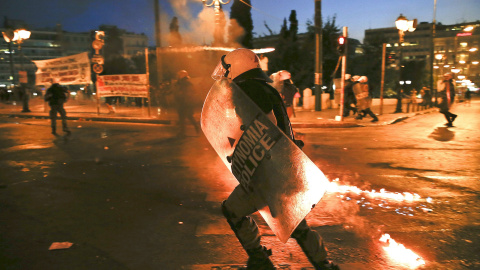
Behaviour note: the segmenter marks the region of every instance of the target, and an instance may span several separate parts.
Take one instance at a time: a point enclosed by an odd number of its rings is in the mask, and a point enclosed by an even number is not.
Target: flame
[[[186,46],[184,47],[164,47],[160,48],[160,52],[165,53],[184,53],[189,52],[212,51],[219,51],[230,52],[238,48],[230,47],[222,47],[200,46]],[[267,47],[269,48],[251,49],[255,54],[259,54],[272,52],[276,50],[273,48]]]
[[[372,198],[383,199],[387,199],[394,200],[400,202],[411,202],[421,200],[421,196],[415,193],[405,192],[401,193],[397,192],[389,192],[382,188],[380,191],[373,190],[369,191],[367,190],[363,190],[355,186],[343,185],[338,184],[338,180],[331,181],[327,189],[328,192],[347,193],[354,193],[358,195],[366,195]]]
[[[405,246],[396,242],[395,240],[391,238],[389,234],[383,234],[379,240],[381,242],[385,243],[384,249],[390,258],[398,263],[402,264],[411,268],[415,268],[425,264],[424,260],[410,249],[405,248]]]

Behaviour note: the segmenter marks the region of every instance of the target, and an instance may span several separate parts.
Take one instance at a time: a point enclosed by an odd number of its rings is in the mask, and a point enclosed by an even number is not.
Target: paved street
[[[109,117],[93,120],[71,109],[69,124],[72,131],[72,136],[53,136],[45,113],[32,105],[34,113],[21,115],[5,105],[0,119],[0,269],[240,269],[247,258],[218,208],[237,183],[201,133],[198,137],[192,127],[188,130],[189,137],[177,138],[174,115],[167,122],[143,121],[108,121]],[[355,125],[331,127],[333,112],[299,112],[295,131],[306,143],[305,152],[337,187],[333,186],[307,218],[309,224],[323,236],[331,258],[344,269],[414,269],[413,264],[405,263],[406,255],[392,256],[378,238],[386,233],[426,261],[420,269],[480,269],[479,250],[480,235],[479,178],[480,140],[478,135],[480,100],[474,100],[470,107],[460,103],[453,109],[459,116],[453,128],[445,128],[443,116],[433,109],[421,113],[379,116],[381,123],[371,124],[368,119],[356,121],[349,117],[344,121]],[[281,269],[311,269],[306,258],[293,240],[283,244],[275,237],[260,217],[256,215],[263,237],[263,244],[273,249],[272,261]],[[48,250],[54,242],[72,242],[71,248]],[[314,122],[331,123],[323,126],[313,126]]]

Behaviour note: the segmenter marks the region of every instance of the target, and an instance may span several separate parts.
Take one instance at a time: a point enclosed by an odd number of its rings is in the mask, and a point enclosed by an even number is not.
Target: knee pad
[[[231,228],[236,234],[240,228],[241,228],[243,224],[247,224],[255,221],[249,217],[238,217],[231,211],[226,207],[225,202],[227,201],[223,201],[221,206],[222,212],[227,221]]]
[[[301,229],[297,229],[292,233],[291,237],[297,240],[297,241],[301,241],[301,242],[306,240],[306,237],[309,231],[309,229],[305,229],[299,230]]]
[[[232,229],[232,230],[236,231],[235,230],[236,225],[233,220],[235,216],[234,217],[234,213],[229,210],[228,209],[226,206],[226,201],[223,201],[221,205],[222,214],[223,214],[229,224]]]

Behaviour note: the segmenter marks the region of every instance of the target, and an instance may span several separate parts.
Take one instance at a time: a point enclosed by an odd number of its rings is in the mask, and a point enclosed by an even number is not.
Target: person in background
[[[430,89],[427,87],[423,87],[420,93],[422,97],[422,102],[418,105],[423,106],[426,108],[430,108],[431,106],[431,100],[432,98],[430,93]]]
[[[29,106],[30,92],[25,83],[20,83],[20,85],[18,87],[19,95],[22,102],[23,107],[21,112],[31,112],[31,109],[30,111]]]
[[[109,96],[111,97],[105,97],[105,103],[109,111],[109,114],[114,114],[116,113],[115,106],[117,99],[117,97],[113,96]]]
[[[260,65],[263,72],[264,71],[267,76],[269,72],[268,71],[268,64],[269,60],[267,56],[265,56],[262,52],[259,57],[260,61]]]
[[[407,97],[406,96],[403,89],[399,89],[397,92],[396,99],[397,99],[396,106],[396,111],[395,109],[394,113],[402,113],[402,106],[403,98]]]
[[[56,124],[57,114],[59,113],[61,117],[63,131],[69,135],[71,134],[70,130],[68,129],[67,124],[66,112],[64,108],[64,104],[68,99],[70,95],[69,90],[65,87],[60,85],[56,80],[52,79],[52,84],[47,90],[44,99],[49,104],[50,108],[49,117],[50,115],[52,134],[57,135],[56,130]]]
[[[457,117],[457,115],[450,112],[451,107],[453,104],[455,96],[455,90],[453,82],[453,78],[451,73],[447,73],[443,75],[443,80],[438,81],[437,84],[438,93],[441,99],[441,101],[439,105],[440,113],[442,113],[447,121],[448,122],[444,124],[448,127],[453,127],[453,123]]]
[[[174,96],[178,115],[179,125],[179,129],[178,136],[185,136],[185,120],[188,119],[195,129],[197,134],[199,134],[200,130],[199,124],[197,122],[194,118],[193,102],[191,102],[193,91],[193,86],[191,82],[187,70],[181,70],[177,72],[177,81],[174,86]]]
[[[464,98],[465,98],[465,105],[466,105],[470,106],[471,104],[471,93],[470,89],[466,88],[468,89],[466,90]]]
[[[345,88],[344,95],[344,105],[343,116],[346,117],[350,115],[351,110],[354,116],[357,112],[356,103],[357,103],[354,92],[353,91],[353,85],[359,82],[353,81],[353,77],[349,74],[345,74],[345,83],[344,90]]]
[[[418,110],[417,95],[417,91],[416,89],[412,89],[412,91],[410,93],[410,99],[412,100],[410,100],[412,111],[413,112]]]
[[[378,119],[376,115],[372,112],[370,108],[371,106],[372,100],[371,96],[369,92],[368,82],[368,78],[366,76],[362,76],[358,79],[358,83],[353,86],[353,92],[356,94],[358,110],[359,111],[357,117],[354,119],[360,120],[367,115],[371,116],[374,119],[370,122],[378,122]]]
[[[298,89],[297,88],[293,83],[291,79],[291,73],[287,71],[282,71],[279,76],[280,83],[281,89],[280,93],[283,99],[287,112],[287,114],[289,118],[293,116],[294,114],[294,106],[293,101],[296,93],[298,93]]]

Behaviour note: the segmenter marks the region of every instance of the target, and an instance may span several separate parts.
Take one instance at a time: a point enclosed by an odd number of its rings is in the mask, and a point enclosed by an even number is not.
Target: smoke
[[[322,215],[333,215],[336,222],[343,225],[346,230],[354,233],[358,236],[362,238],[374,238],[379,236],[380,227],[374,225],[370,223],[366,217],[360,215],[360,205],[353,201],[343,201],[339,202],[338,198],[334,199],[328,200],[323,200],[318,205],[322,210]]]
[[[338,192],[334,187],[334,190],[329,190],[318,204],[319,211],[312,211],[312,213],[315,217],[308,223],[319,222],[316,224],[310,224],[320,226],[329,225],[342,225],[344,229],[357,235],[358,237],[372,239],[378,239],[382,232],[383,226],[371,223],[368,218],[360,213],[362,205],[358,200],[352,199],[348,193]],[[339,183],[348,185],[348,183],[359,177],[357,174],[350,177],[342,177]],[[368,189],[369,184],[363,181],[363,188]],[[339,180],[338,178],[334,180],[329,179],[332,183]],[[358,183],[362,181],[354,181]]]
[[[187,33],[186,40],[188,43],[201,44],[210,44],[213,40],[213,35],[215,28],[215,13],[213,8],[205,8],[198,14],[198,18],[194,21],[192,21],[190,27],[190,31]],[[219,27],[225,27],[223,24]]]
[[[213,43],[216,26],[216,16],[214,6],[208,7],[204,6],[201,0],[171,0],[170,3],[173,11],[171,15],[164,14],[163,18],[168,18],[168,21],[162,21],[162,29],[167,29],[162,32],[162,40],[169,40],[166,36],[169,32],[169,24],[173,17],[176,16],[180,23],[180,32],[184,44],[193,45],[209,45]],[[222,28],[224,35],[224,41],[228,43],[228,34],[232,35],[234,39],[244,34],[244,30],[233,20],[229,20],[230,16],[227,5],[222,6],[223,12],[219,15],[225,17],[220,20],[221,21],[218,27]],[[230,46],[240,46],[237,44],[230,44]]]

